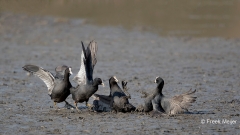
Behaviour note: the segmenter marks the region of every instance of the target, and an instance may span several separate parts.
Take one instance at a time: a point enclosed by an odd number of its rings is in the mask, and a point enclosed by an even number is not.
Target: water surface
[[[62,0],[34,0],[36,1],[28,0],[20,0],[22,1],[13,0],[11,1],[0,1],[0,12],[7,12],[26,13],[34,15],[43,15],[58,16],[70,18],[85,18],[88,22],[103,26],[121,26],[129,30],[136,29],[143,31],[150,31],[158,34],[161,36],[183,36],[206,37],[240,37],[240,18],[239,14],[240,10],[240,1],[234,0],[206,0],[202,1],[196,0],[172,0],[168,1],[162,0],[154,0],[150,2],[145,0],[139,0],[129,1],[125,0],[117,1],[118,0],[112,1],[106,0],[102,1],[94,0],[89,1],[81,0],[76,1]]]

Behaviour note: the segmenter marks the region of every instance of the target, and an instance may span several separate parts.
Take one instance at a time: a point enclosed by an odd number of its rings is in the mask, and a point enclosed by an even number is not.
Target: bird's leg
[[[76,110],[79,112],[80,112],[80,111],[77,106],[77,102],[74,102]]]
[[[88,109],[92,109],[93,107],[93,105],[92,105],[87,102],[86,103],[86,107],[87,105]]]
[[[74,108],[74,106],[73,106],[66,101],[65,102],[65,106],[67,109]]]
[[[58,108],[56,104],[57,102],[54,101],[54,107],[57,111]]]
[[[66,105],[71,105],[66,101],[65,101]]]
[[[143,105],[141,105],[137,106],[137,108],[135,110],[135,112],[142,112],[140,113],[144,112],[144,108]]]

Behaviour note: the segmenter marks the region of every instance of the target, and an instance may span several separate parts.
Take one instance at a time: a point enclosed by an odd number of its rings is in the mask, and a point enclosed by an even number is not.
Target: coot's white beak
[[[154,82],[155,83],[157,83],[157,78],[160,76],[157,76]]]
[[[69,72],[71,76],[73,74],[71,68],[69,68]]]
[[[116,76],[113,76],[113,78],[114,78],[116,82],[118,82],[118,78],[117,80]]]
[[[104,87],[105,87],[104,83],[102,81],[101,85]]]

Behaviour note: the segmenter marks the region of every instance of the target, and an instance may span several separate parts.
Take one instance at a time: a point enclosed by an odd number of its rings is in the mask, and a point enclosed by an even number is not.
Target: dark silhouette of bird
[[[46,85],[48,89],[48,93],[52,100],[53,100],[55,108],[57,108],[55,103],[59,103],[65,101],[66,105],[70,105],[69,104],[66,100],[66,99],[70,94],[70,89],[72,86],[69,80],[69,76],[72,74],[71,69],[72,68],[64,65],[63,66],[59,66],[55,68],[56,74],[55,76],[50,72],[40,67],[33,65],[25,65],[22,69],[40,78]]]
[[[112,108],[112,110],[114,110],[118,112],[130,112],[135,110],[135,107],[131,104],[130,104],[128,100],[130,96],[129,94],[128,97],[118,85],[117,83],[118,81],[116,77],[114,76],[109,79],[110,91],[111,101],[110,105]],[[122,83],[125,90],[126,90],[126,84],[128,83],[124,83],[124,82]]]
[[[94,100],[93,103],[94,107],[94,111],[100,112],[104,112],[111,111],[111,106],[110,106],[112,99],[111,93],[110,95],[106,95],[94,94],[93,96]],[[129,94],[127,90],[128,90],[127,86],[127,82],[126,81],[122,81],[122,86],[124,94],[125,92],[126,98],[131,99],[131,95]],[[126,101],[126,100],[124,97],[123,99]],[[123,102],[125,101],[120,101]]]

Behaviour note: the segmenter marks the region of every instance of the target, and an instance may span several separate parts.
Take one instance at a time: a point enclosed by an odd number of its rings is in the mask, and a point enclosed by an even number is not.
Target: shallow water
[[[34,15],[41,15],[58,16],[70,18],[85,18],[86,21],[101,26],[121,26],[127,29],[136,29],[142,31],[154,32],[161,36],[183,36],[206,37],[240,37],[240,18],[239,14],[240,10],[240,0],[209,0],[205,1],[193,0],[173,0],[169,1],[161,0],[147,1],[143,0],[131,1],[124,0],[118,1],[110,1],[106,0],[101,2],[96,0],[86,1],[82,0],[78,1],[60,0],[33,0],[35,1],[27,0],[23,0],[19,1],[15,0],[9,1],[0,1],[0,13],[5,12],[26,13]]]
[[[130,31],[116,27],[103,26],[101,27],[89,24],[80,19],[66,19],[50,17],[44,17],[3,13],[0,19],[0,56],[0,92],[1,96],[0,109],[0,133],[3,134],[240,134],[240,119],[239,115],[240,109],[238,99],[239,101],[240,59],[240,39],[209,38],[172,38],[160,37],[154,34],[137,30]],[[155,118],[150,115],[138,113],[100,113],[88,112],[85,108],[81,114],[74,110],[68,109],[55,110],[51,107],[53,104],[48,95],[46,86],[41,80],[35,77],[28,77],[21,67],[27,64],[33,64],[38,65],[52,72],[57,65],[65,64],[73,67],[73,73],[76,74],[80,66],[81,40],[86,43],[93,39],[97,41],[99,48],[97,57],[98,62],[95,68],[94,77],[100,77],[104,80],[106,87],[99,87],[98,94],[109,94],[108,80],[112,75],[116,75],[119,81],[124,79],[128,81],[129,92],[133,98],[129,101],[136,107],[144,102],[140,92],[152,89],[157,85],[153,82],[156,76],[161,76],[165,81],[163,92],[166,96],[173,96],[187,91],[192,88],[198,90],[195,94],[198,98],[188,110],[194,114],[182,114],[174,116],[167,116]],[[202,119],[206,120],[209,119],[215,120],[220,119],[237,120],[237,124],[201,124]],[[70,95],[67,100],[69,103],[74,104]],[[61,103],[57,105],[62,108],[65,103]],[[85,107],[85,104],[79,104],[79,107]]]

